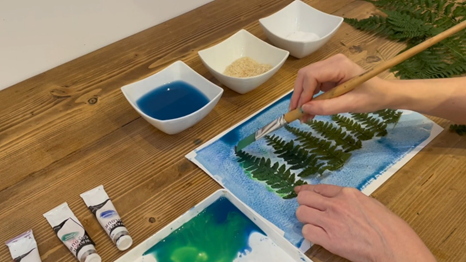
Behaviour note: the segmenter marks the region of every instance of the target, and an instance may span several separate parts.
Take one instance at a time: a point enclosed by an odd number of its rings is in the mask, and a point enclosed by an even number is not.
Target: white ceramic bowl
[[[275,74],[281,67],[289,55],[288,51],[280,49],[269,44],[256,37],[247,31],[242,29],[224,41],[212,47],[199,51],[199,55],[202,61],[214,77],[226,86],[240,94],[244,94],[256,88],[265,82]],[[223,74],[226,68],[236,60],[243,57],[249,57],[260,63],[266,63],[271,65],[272,69],[260,75],[245,78],[233,77]]]
[[[122,87],[121,90],[126,98],[136,111],[146,120],[156,128],[170,135],[178,133],[196,124],[210,112],[216,105],[223,93],[223,89],[209,81],[181,61],[177,61],[161,71],[144,79],[127,85]],[[144,113],[139,107],[137,102],[141,97],[155,89],[166,84],[181,80],[191,85],[204,94],[209,100],[207,104],[198,110],[192,113],[182,117],[166,120],[160,120],[152,117]]]
[[[343,22],[344,18],[324,13],[298,0],[296,0],[279,11],[269,16],[259,20],[262,28],[270,41],[276,46],[289,51],[291,55],[297,58],[301,58],[307,56],[320,48],[332,37]],[[301,37],[296,37],[296,34],[301,34]],[[303,37],[303,34],[310,34],[306,37]]]

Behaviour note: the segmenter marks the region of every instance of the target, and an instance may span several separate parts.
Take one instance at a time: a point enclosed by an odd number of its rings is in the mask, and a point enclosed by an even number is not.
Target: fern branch
[[[341,146],[345,152],[349,152],[361,148],[362,144],[361,140],[354,138],[346,132],[340,127],[338,127],[329,122],[317,121],[313,120],[306,123],[320,134],[327,139],[335,141],[337,145]]]
[[[379,136],[384,136],[388,134],[388,133],[386,129],[387,128],[387,124],[380,120],[374,117],[369,115],[369,113],[351,113],[352,117],[366,126],[366,128],[375,131],[375,135],[381,137]]]
[[[342,115],[332,115],[332,120],[336,122],[339,125],[345,128],[349,133],[353,135],[360,140],[363,141],[369,140],[373,138],[376,132],[370,129],[366,129],[361,125],[355,121],[350,118],[346,117]]]
[[[384,109],[375,112],[373,112],[383,119],[386,124],[394,124],[398,123],[399,119],[401,118],[402,112],[400,111],[388,109]]]
[[[454,125],[450,125],[450,131],[455,132],[461,136],[464,135],[466,135],[466,125],[460,125],[452,124]]]
[[[297,196],[294,190],[295,187],[301,185],[306,184],[306,182],[300,179],[296,180],[296,176],[284,165],[280,166],[278,162],[272,164],[270,159],[256,157],[243,151],[238,151],[236,154],[238,160],[245,172],[249,173],[254,178],[267,184],[280,196],[285,199],[293,198]]]
[[[319,159],[326,161],[325,169],[333,171],[337,170],[343,166],[346,161],[350,158],[351,154],[343,151],[344,150],[337,149],[338,145],[332,145],[332,142],[327,140],[321,139],[313,136],[311,132],[306,132],[294,127],[289,126],[285,126],[286,130],[295,135],[300,143],[301,142],[302,147],[310,151],[310,153],[318,155]]]

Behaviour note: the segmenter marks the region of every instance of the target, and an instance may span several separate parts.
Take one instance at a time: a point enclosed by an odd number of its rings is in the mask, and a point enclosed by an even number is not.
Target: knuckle
[[[296,211],[296,215],[299,220],[301,220],[304,216],[305,218],[306,208],[305,206],[299,206]]]
[[[312,237],[312,235],[310,231],[311,231],[309,226],[305,225],[304,225],[302,229],[302,233],[304,238],[308,240]]]
[[[348,196],[356,196],[360,193],[361,193],[360,191],[354,188],[346,187],[344,188],[343,188],[341,192],[342,192],[343,195]]]
[[[349,58],[345,55],[341,53],[337,53],[339,54],[334,55],[334,57],[336,60],[343,61],[349,60]]]

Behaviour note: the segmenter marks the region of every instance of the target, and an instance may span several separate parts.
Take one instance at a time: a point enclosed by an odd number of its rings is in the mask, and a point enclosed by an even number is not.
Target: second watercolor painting
[[[244,138],[287,112],[291,96],[291,92],[237,125],[224,132],[190,153],[186,157],[197,165],[257,213],[270,222],[294,245],[305,252],[311,244],[304,240],[301,231],[303,225],[297,220],[295,213],[297,206],[296,195],[293,190],[295,186],[305,184],[331,184],[356,188],[369,195],[382,184],[443,130],[442,128],[423,115],[409,111],[395,110],[383,110],[367,114],[342,114],[331,116],[318,116],[312,121],[302,124],[296,121],[250,145],[239,152],[235,152],[235,146]]]

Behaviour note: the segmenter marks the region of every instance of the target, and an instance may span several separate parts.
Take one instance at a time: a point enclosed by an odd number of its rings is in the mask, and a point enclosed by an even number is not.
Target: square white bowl
[[[170,135],[176,134],[196,124],[208,114],[216,105],[223,93],[223,89],[209,81],[181,61],[177,61],[161,71],[142,80],[123,86],[121,90],[128,101],[141,116],[156,128]],[[137,102],[140,98],[154,90],[164,85],[176,81],[183,81],[191,85],[201,92],[207,97],[209,101],[206,105],[194,112],[185,116],[177,118],[165,120],[160,120],[152,117],[144,113],[139,107]]]
[[[259,20],[262,28],[270,41],[276,46],[289,51],[291,55],[297,58],[305,57],[314,52],[324,45],[335,33],[341,25],[344,19],[340,17],[328,14],[320,11],[299,0],[296,0],[279,11],[269,16]],[[303,32],[316,34],[317,36],[315,40],[304,39],[296,40],[289,37],[289,35],[295,32]]]
[[[289,56],[289,52],[273,46],[265,42],[243,29],[242,29],[224,41],[216,45],[198,52],[201,59],[204,64],[214,77],[229,88],[241,94],[244,94],[256,88],[265,82],[275,74],[281,67]],[[269,64],[273,67],[268,71],[262,74],[256,76],[243,78],[228,76],[224,74],[225,69],[236,60],[243,57],[249,57],[262,64]]]

